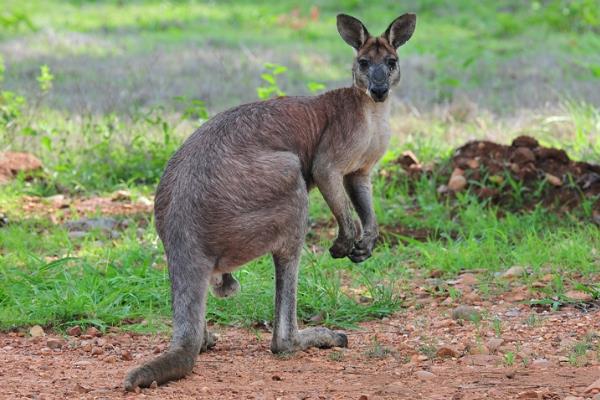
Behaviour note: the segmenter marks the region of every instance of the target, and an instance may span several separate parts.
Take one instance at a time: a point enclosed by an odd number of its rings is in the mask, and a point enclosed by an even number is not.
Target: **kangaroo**
[[[296,293],[300,257],[308,227],[308,192],[316,185],[338,223],[338,235],[329,251],[333,258],[347,257],[356,264],[370,257],[378,236],[378,227],[372,204],[371,170],[386,150],[390,135],[389,118],[390,110],[389,91],[400,82],[397,49],[411,38],[415,28],[416,15],[408,13],[395,19],[381,36],[371,36],[360,20],[345,14],[337,15],[337,28],[344,41],[355,49],[352,87],[333,90],[315,97],[284,97],[238,106],[214,116],[191,135],[169,161],[157,189],[154,208],[157,232],[164,245],[172,288],[173,332],[170,348],[162,355],[130,371],[123,382],[127,391],[182,378],[191,372],[198,354],[214,345],[214,337],[207,331],[205,317],[207,291],[210,284],[216,296],[229,296],[240,288],[231,272],[255,258],[270,253],[274,262],[276,282],[275,311],[271,349],[273,353],[291,352],[310,348],[348,347],[346,334],[321,327],[312,327],[299,330],[296,315]],[[352,205],[359,218],[359,223],[353,220]]]

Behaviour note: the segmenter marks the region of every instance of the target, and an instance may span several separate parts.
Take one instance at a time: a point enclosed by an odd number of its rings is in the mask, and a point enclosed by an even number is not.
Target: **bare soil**
[[[51,333],[33,338],[26,332],[0,333],[0,378],[4,384],[0,398],[61,399],[65,398],[90,399],[141,398],[164,399],[391,399],[563,399],[570,395],[592,398],[595,390],[584,391],[600,377],[600,310],[586,313],[574,308],[565,308],[556,312],[536,310],[512,300],[511,292],[492,301],[483,301],[473,296],[466,296],[465,301],[489,317],[477,323],[452,319],[452,311],[457,307],[450,302],[422,296],[417,288],[417,300],[407,309],[383,320],[361,324],[358,330],[349,330],[349,349],[312,350],[282,357],[269,353],[270,333],[265,330],[248,330],[230,327],[212,327],[220,335],[215,349],[199,355],[193,374],[185,379],[155,388],[143,389],[138,393],[124,393],[121,383],[127,370],[165,350],[169,344],[166,336],[135,335],[114,330],[103,335],[92,331],[79,336],[60,336]],[[590,343],[588,351],[574,353],[576,343]],[[491,322],[491,315],[502,321],[500,331]],[[464,280],[471,282],[473,278],[469,273]]]

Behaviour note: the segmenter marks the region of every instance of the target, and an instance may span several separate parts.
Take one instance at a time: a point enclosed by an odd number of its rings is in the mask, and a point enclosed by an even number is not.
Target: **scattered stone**
[[[72,327],[67,329],[66,332],[69,336],[80,336],[82,332],[82,330],[80,326],[74,326]]]
[[[126,190],[118,190],[112,194],[111,197],[111,201],[115,202],[118,201],[127,201],[131,200],[131,195],[130,191]]]
[[[77,392],[83,394],[85,393],[89,393],[92,389],[92,388],[81,385],[83,384],[78,383],[76,385],[75,383],[74,390]]]
[[[436,376],[436,375],[428,371],[422,370],[415,372],[415,376],[419,379],[424,380],[431,380],[435,378]]]
[[[45,333],[42,327],[38,325],[34,325],[34,326],[30,328],[29,332],[32,337],[41,337],[45,336]]]
[[[445,194],[449,192],[449,189],[447,185],[443,185],[442,183],[437,189],[437,193],[440,194]]]
[[[535,155],[532,150],[526,147],[517,147],[513,152],[510,157],[509,162],[515,163],[519,165],[523,165],[535,161]]]
[[[51,203],[54,207],[61,208],[68,208],[68,204],[69,203],[65,202],[66,197],[62,194],[58,194],[56,195],[50,196],[46,198],[47,201]]]
[[[151,385],[148,387],[151,389],[156,389],[158,386],[157,381],[152,381]]]
[[[600,378],[599,378],[587,387],[584,391],[585,394],[591,394],[600,393]]]
[[[273,381],[281,381],[284,379],[280,378],[282,377],[278,375],[274,375],[271,377]]]
[[[593,300],[593,296],[590,294],[585,292],[574,290],[570,290],[565,293],[565,298],[566,296],[569,300],[583,302],[589,302]]]
[[[109,355],[103,359],[107,363],[116,363],[117,361],[118,360],[116,355],[112,354],[113,355]]]
[[[469,321],[475,320],[481,318],[481,314],[480,314],[479,310],[474,307],[465,305],[460,305],[452,311],[452,318],[456,320],[464,320]]]
[[[101,355],[105,352],[104,351],[101,347],[96,346],[92,348],[91,353],[93,355]]]
[[[86,330],[86,335],[88,335],[92,337],[98,337],[102,336],[102,333],[96,328],[92,326]]]
[[[464,171],[459,168],[455,168],[447,184],[449,190],[456,192],[463,190],[467,185],[467,181],[464,175]]]
[[[164,346],[160,345],[158,345],[153,348],[153,354],[159,354],[164,350]]]
[[[137,202],[140,203],[145,206],[151,206],[154,204],[153,201],[148,198],[144,196],[140,196],[139,198],[138,196]]]
[[[93,218],[82,218],[78,220],[65,222],[64,225],[66,229],[72,232],[87,232],[96,229],[109,232],[114,229],[118,227],[118,221],[111,217],[97,217]]]
[[[88,366],[92,365],[92,362],[87,360],[81,360],[74,363],[74,366],[80,368],[84,368]]]
[[[546,359],[542,358],[541,359],[537,359],[532,362],[531,366],[535,368],[547,368],[550,366],[550,362]]]
[[[466,349],[470,355],[488,355],[491,353],[490,352],[487,346],[482,344],[468,344]]]
[[[545,176],[547,181],[552,185],[558,187],[562,186],[563,183],[561,179],[549,173],[546,173]]]
[[[46,342],[46,346],[51,349],[58,349],[62,348],[65,344],[66,343],[65,340],[58,338],[48,338]]]
[[[401,156],[396,161],[396,163],[400,165],[403,169],[407,170],[411,169],[411,167],[420,165],[420,163],[418,159],[415,154],[411,151],[404,151]]]
[[[436,355],[437,357],[442,358],[455,358],[459,357],[459,353],[455,350],[449,347],[442,347],[437,350]]]
[[[477,276],[471,273],[463,273],[458,278],[461,284],[468,285],[473,286],[471,285],[476,285],[478,282]]]
[[[131,354],[128,350],[123,350],[121,353],[121,358],[126,361],[131,361],[133,358]]]
[[[532,391],[528,391],[522,392],[517,395],[517,399],[521,400],[532,399],[542,399],[542,393],[536,391],[530,390]]]
[[[521,311],[517,308],[509,308],[504,314],[506,317],[513,318],[517,317],[521,315]]]
[[[501,338],[491,338],[493,339],[489,339],[486,343],[486,346],[489,350],[490,353],[495,353],[505,341]]]
[[[467,162],[467,167],[470,169],[478,169],[480,165],[478,160],[476,159],[469,159]]]
[[[515,279],[524,275],[525,275],[526,271],[524,267],[518,266],[513,266],[507,270],[503,273],[501,275],[502,278],[510,280]]]

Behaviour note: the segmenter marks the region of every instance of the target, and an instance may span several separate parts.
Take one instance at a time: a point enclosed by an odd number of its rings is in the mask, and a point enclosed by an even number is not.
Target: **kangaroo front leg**
[[[338,347],[347,347],[348,342],[345,334],[333,331],[323,327],[317,327],[298,330],[296,312],[296,296],[298,269],[301,247],[294,256],[289,257],[278,254],[273,255],[276,272],[276,286],[275,313],[271,351],[277,353],[293,352],[311,347],[325,348]]]
[[[342,258],[350,255],[356,239],[356,228],[352,216],[352,212],[350,203],[344,189],[344,179],[342,174],[337,171],[324,167],[318,167],[313,172],[313,178],[318,188],[332,212],[337,221],[339,230],[338,235],[333,245],[329,250],[332,258]]]
[[[359,172],[344,177],[344,184],[347,192],[361,221],[363,229],[363,233],[361,238],[355,242],[349,257],[353,262],[361,262],[370,257],[373,249],[378,238],[378,228],[372,200],[372,186],[369,173],[365,172]]]

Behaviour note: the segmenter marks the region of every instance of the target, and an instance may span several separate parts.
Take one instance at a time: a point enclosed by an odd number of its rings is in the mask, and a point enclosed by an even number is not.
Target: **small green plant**
[[[462,293],[460,290],[453,287],[449,287],[448,289],[448,293],[450,297],[453,301],[457,301],[458,300],[462,297]]]
[[[585,338],[584,340],[576,343],[572,347],[568,357],[569,363],[574,366],[581,366],[587,363],[586,356],[587,351],[593,348],[590,338]]]
[[[500,337],[502,332],[502,322],[499,317],[495,317],[492,321],[492,326],[496,337]]]
[[[287,67],[281,65],[270,63],[266,63],[264,66],[267,71],[261,75],[262,80],[264,81],[263,85],[257,88],[257,94],[260,100],[266,100],[273,97],[281,96],[285,96],[285,93],[280,87],[276,78],[287,71]]]
[[[388,356],[394,352],[391,349],[383,345],[378,341],[377,337],[373,336],[371,340],[371,347],[367,350],[366,355],[370,358],[374,358],[379,359],[384,358]]]
[[[328,356],[329,360],[336,362],[342,362],[344,359],[344,353],[340,351],[334,351],[331,351]]]
[[[436,357],[437,349],[433,344],[429,343],[424,343],[426,344],[421,344],[418,349],[419,352],[428,357],[428,359],[432,360]]]
[[[540,325],[542,321],[541,320],[539,316],[535,313],[530,313],[527,318],[525,322],[530,327],[535,327]]]
[[[51,90],[54,78],[53,74],[50,71],[49,67],[45,64],[40,67],[40,74],[36,77],[41,93],[46,94]]]
[[[182,104],[184,108],[182,115],[182,119],[190,119],[201,123],[209,119],[209,114],[206,105],[205,101],[197,99],[190,99],[184,96],[178,96],[173,99],[177,102]]]
[[[515,353],[510,351],[504,354],[504,364],[507,366],[513,366],[515,361]]]

